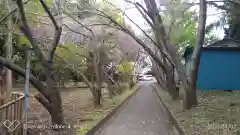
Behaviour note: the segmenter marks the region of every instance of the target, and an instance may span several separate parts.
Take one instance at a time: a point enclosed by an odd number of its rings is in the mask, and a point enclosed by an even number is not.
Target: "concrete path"
[[[150,83],[143,83],[141,88],[137,93],[137,94],[130,99],[128,103],[121,108],[102,128],[97,131],[94,135],[178,135],[174,131],[171,125],[171,124],[168,123],[167,116],[162,109],[160,103],[159,99],[158,99],[156,94],[152,89],[150,85]]]

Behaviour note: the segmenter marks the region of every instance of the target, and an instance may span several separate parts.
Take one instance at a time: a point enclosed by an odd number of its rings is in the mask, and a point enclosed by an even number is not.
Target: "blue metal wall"
[[[202,50],[200,60],[197,82],[197,88],[204,91],[205,90],[240,90],[240,51],[222,50]]]

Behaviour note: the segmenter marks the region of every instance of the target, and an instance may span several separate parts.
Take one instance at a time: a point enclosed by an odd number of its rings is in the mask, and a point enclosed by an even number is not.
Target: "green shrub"
[[[116,91],[120,94],[124,92],[125,90],[129,90],[130,88],[128,83],[120,83],[120,87],[118,91]]]

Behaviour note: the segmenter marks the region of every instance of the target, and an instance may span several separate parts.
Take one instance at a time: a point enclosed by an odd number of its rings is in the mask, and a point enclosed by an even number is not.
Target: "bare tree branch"
[[[110,5],[114,6],[114,8],[115,8],[120,11],[123,12],[123,13],[127,18],[128,19],[138,28],[139,28],[144,35],[149,39],[151,40],[151,42],[157,46],[159,45],[144,31],[139,25],[138,25],[127,15],[120,9],[115,6],[111,3],[109,2],[107,3],[112,4]],[[112,18],[111,17],[104,13],[105,14],[105,16],[103,15],[100,16],[105,17],[110,18],[108,17]],[[98,10],[99,12],[103,13],[102,11]],[[142,6],[139,4],[138,7],[140,5],[140,7],[144,7]],[[143,19],[147,19],[149,18],[145,18]]]
[[[55,33],[52,45],[48,55],[48,59],[46,60],[52,61],[54,56],[55,51],[56,51],[57,46],[59,42],[62,30],[62,27],[58,26],[58,25],[55,18],[54,17],[47,6],[43,0],[39,0],[42,5],[42,7],[43,7],[45,11],[48,15],[52,22],[55,28]]]
[[[175,65],[172,63],[171,56],[168,55],[167,52],[164,52],[162,47],[149,36],[142,28],[138,25],[128,16],[124,13],[124,14],[135,26],[139,28],[148,39],[150,39],[153,44],[158,48],[163,56],[164,57],[168,59],[170,63],[170,64]],[[150,15],[150,12],[146,11],[142,5],[138,3],[138,7],[139,5],[144,11],[144,13],[145,11],[147,15],[151,18],[152,15]],[[111,3],[107,2],[116,8],[118,10],[123,12],[123,11],[115,6]],[[145,20],[148,20],[148,18],[145,16],[143,16]],[[167,43],[161,43],[166,46],[165,47],[167,50],[166,44]],[[164,26],[163,28],[159,27],[162,29],[164,30],[162,31],[165,31]],[[150,20],[148,21],[152,24],[149,24],[150,25],[154,25],[150,22]],[[156,29],[155,25],[153,28]],[[160,20],[161,22],[161,18],[160,16]],[[153,19],[152,21],[154,21]],[[163,23],[161,24],[163,25]]]
[[[104,69],[104,73],[108,78],[109,79],[119,88],[120,87],[119,83],[115,81],[112,77],[113,76],[110,76]]]
[[[153,40],[153,38],[152,38],[138,25],[129,17],[125,14],[125,15],[134,25],[140,29],[147,38],[151,40],[152,43],[160,50],[162,55],[169,60],[170,64],[174,65],[172,62],[171,57],[166,53],[168,52],[164,52],[162,47]],[[141,7],[151,19],[151,16],[142,5],[138,3],[137,5]],[[145,20],[147,20],[149,19],[145,16],[143,16]],[[118,10],[122,11],[122,10],[117,8],[118,7],[114,7],[118,9]],[[149,21],[151,24],[148,25],[153,25],[150,21],[150,20]],[[153,28],[156,29],[155,25]],[[111,5],[113,5],[112,3]],[[164,45],[166,45],[165,43]]]
[[[151,21],[149,20],[147,16],[149,16],[147,10],[138,2],[135,3],[131,1],[125,0],[123,1],[126,1],[128,3],[133,4],[135,7],[147,22],[152,28],[156,28],[155,27]]]
[[[145,8],[140,4],[138,2],[135,4],[135,6],[139,12],[141,13],[142,16],[144,17],[144,18],[151,27],[152,27],[153,30],[155,27],[153,24],[148,18],[145,14],[149,15],[148,14]],[[141,11],[141,9],[144,11],[144,13]],[[139,8],[139,7],[141,7]],[[144,13],[146,13],[144,14]],[[140,9],[141,8],[141,9]]]
[[[117,26],[113,26],[110,24],[106,24],[100,23],[98,24],[92,24],[86,25],[87,27],[96,26],[107,26],[121,31],[123,30]],[[99,14],[95,13],[95,14],[103,17],[105,17]]]
[[[102,11],[98,10],[96,10],[102,14],[98,14],[101,16],[106,18],[107,19],[108,19],[121,29],[123,31],[127,34],[131,36],[138,44],[142,46],[147,53],[160,65],[162,69],[166,71],[166,69],[161,60],[155,56],[156,55],[152,52],[151,48],[150,48],[139,38],[131,31],[126,28],[122,26],[118,23],[115,20],[105,13]]]
[[[71,15],[63,9],[62,8],[63,13],[64,13],[74,21],[76,22],[84,28],[87,29],[90,33],[91,31],[92,37],[94,35],[93,31],[87,27],[79,21],[76,19]]]
[[[85,34],[72,29],[73,28],[71,28],[65,24],[63,24],[66,28],[73,32],[77,34],[82,35],[87,38],[90,38],[91,40],[91,36]]]
[[[53,24],[56,30],[60,29],[59,28],[59,27],[54,17],[47,6],[43,0],[39,0],[46,13],[47,13]]]
[[[22,26],[20,27],[22,31],[26,36],[32,45],[34,50],[35,54],[40,57],[41,61],[45,63],[46,58],[45,57],[42,53],[37,43],[33,38],[33,36],[31,32],[30,28],[27,23],[27,20],[25,14],[24,7],[22,1],[23,0],[17,0],[17,4],[19,8],[21,17],[21,20]]]

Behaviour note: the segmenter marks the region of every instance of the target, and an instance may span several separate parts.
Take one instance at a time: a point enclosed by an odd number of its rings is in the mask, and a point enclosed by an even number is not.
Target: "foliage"
[[[86,59],[87,58],[82,57],[84,56],[86,51],[81,47],[78,47],[81,45],[69,44],[62,44],[64,45],[59,45],[56,50],[56,54],[60,57],[61,57],[74,64],[84,64]]]
[[[175,24],[173,30],[172,28],[171,39],[172,43],[181,47],[188,45],[194,45],[196,41],[196,31],[197,21],[197,17],[195,12],[185,12],[183,16],[178,21],[176,25]],[[179,34],[180,33],[182,34]]]
[[[119,7],[113,7],[116,6],[112,4],[112,3],[105,0],[101,0],[99,3],[99,10],[104,11],[104,13],[106,13],[113,19],[117,22],[122,25],[123,23],[123,17],[122,12],[118,9],[117,8]],[[103,17],[100,17],[100,19],[104,22],[107,20]]]
[[[126,61],[124,61],[117,66],[118,78],[120,82],[131,82],[131,77],[133,73],[133,66],[130,62]]]
[[[164,24],[170,27],[165,27],[170,29],[170,40],[172,44],[176,45],[179,54],[182,55],[184,51],[187,46],[195,46],[196,42],[197,24],[198,17],[198,13],[196,11],[190,10],[189,5],[186,5],[182,3],[182,2],[178,0],[173,0],[169,5],[165,6],[166,10],[167,11],[164,11],[162,15],[164,20]],[[205,40],[205,44],[210,44],[218,40],[217,36],[212,33],[213,27],[214,29],[213,25],[211,25],[206,27]]]
[[[228,37],[238,40],[240,40],[240,24],[239,13],[238,11],[240,7],[240,4],[236,2],[236,3],[228,1],[224,2],[225,6],[229,8],[231,10],[227,11],[226,10],[227,16],[227,22],[229,26],[229,29],[227,29],[226,34]],[[235,0],[234,0],[232,1],[237,1]]]
[[[206,34],[205,37],[205,44],[208,45],[213,43],[221,39],[219,39],[219,38],[212,34]]]
[[[198,17],[197,16],[197,12],[189,10],[189,9],[188,5],[183,4],[180,0],[176,0],[172,1],[167,5],[165,7],[166,10],[163,11],[162,15],[165,27],[170,37],[171,44],[177,45],[176,46],[181,56],[183,53],[183,51],[186,46],[194,46],[196,42],[197,21]]]
[[[28,47],[32,48],[32,46],[30,42],[29,41],[26,36],[22,35],[18,35],[20,36],[17,36],[17,46],[21,48],[23,47],[23,44],[27,46]]]
[[[133,70],[132,71],[133,67],[133,65],[129,62],[125,61],[123,62],[117,66],[117,72],[131,74]]]
[[[56,50],[56,52],[57,56],[55,56],[54,63],[54,67],[57,73],[58,78],[60,78],[61,79],[64,75],[64,78],[62,79],[66,80],[75,77],[75,75],[78,76],[77,73],[78,71],[83,72],[86,70],[86,58],[82,56],[86,55],[85,54],[85,50],[77,45],[71,44],[66,44],[62,45],[59,45]],[[65,60],[71,63],[71,65],[67,65],[64,60]],[[73,66],[75,70],[74,70],[69,66]]]

